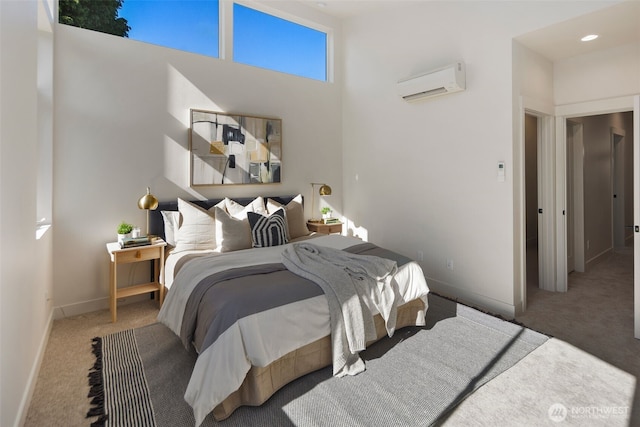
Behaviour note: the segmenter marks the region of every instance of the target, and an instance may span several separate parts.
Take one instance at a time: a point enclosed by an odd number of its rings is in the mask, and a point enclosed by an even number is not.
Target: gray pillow
[[[228,252],[238,250],[251,248],[252,244],[250,226],[247,218],[241,219],[235,218],[221,208],[216,206],[214,209],[215,215],[215,223],[217,246],[217,251],[222,252]]]

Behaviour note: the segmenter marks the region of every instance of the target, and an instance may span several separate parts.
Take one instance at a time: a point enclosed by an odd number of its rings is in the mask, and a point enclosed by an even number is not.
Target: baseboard
[[[51,308],[44,333],[39,344],[36,359],[32,367],[27,383],[27,385],[18,410],[15,427],[17,427],[25,425],[29,407],[34,394],[39,372],[44,358],[53,323],[53,310]]]
[[[436,293],[452,299],[457,300],[466,305],[474,306],[491,313],[500,315],[508,319],[515,318],[516,309],[514,305],[509,304],[466,290],[458,288],[432,278],[426,277],[427,283],[430,289]]]
[[[612,253],[613,252],[613,248],[609,248],[589,259],[586,263],[585,270],[588,271],[591,267],[604,259],[604,257]]]
[[[107,309],[109,309],[109,298],[105,297],[61,306],[54,307],[54,320],[70,317],[86,313]],[[143,294],[121,299],[118,300],[118,306],[120,306],[142,301],[149,298],[147,294]]]

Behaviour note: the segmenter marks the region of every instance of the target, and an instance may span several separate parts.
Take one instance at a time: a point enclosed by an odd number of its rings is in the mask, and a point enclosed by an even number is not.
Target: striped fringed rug
[[[92,427],[128,427],[133,425],[143,427],[156,427],[156,422],[142,363],[136,342],[133,329],[123,331],[103,337],[94,338],[92,346],[96,361],[89,374],[91,408],[87,414],[87,418],[98,417],[96,421],[91,424]]]
[[[259,407],[242,406],[223,422],[217,423],[210,413],[200,427],[292,426],[305,427],[329,427],[416,426],[442,425],[460,402],[483,385],[512,367],[531,352],[548,340],[547,336],[435,295],[430,295],[425,327],[410,327],[404,328],[370,346],[360,354],[366,365],[366,371],[356,376],[334,377],[330,366],[299,378],[281,389]],[[104,392],[97,386],[96,408],[100,408],[101,396],[105,396],[104,411],[99,414],[108,417],[102,425],[125,426],[194,427],[193,410],[183,398],[197,357],[194,350],[186,350],[179,337],[163,324],[156,323],[106,337],[96,341],[96,356],[103,361],[95,366],[99,373],[91,373],[92,378],[104,382]]]

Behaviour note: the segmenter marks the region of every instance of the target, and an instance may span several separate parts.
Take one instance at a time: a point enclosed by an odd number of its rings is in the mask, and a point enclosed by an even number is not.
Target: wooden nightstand
[[[164,273],[164,253],[166,242],[159,238],[156,242],[150,245],[122,249],[117,242],[106,243],[107,249],[109,253],[111,262],[110,271],[110,307],[112,318],[112,322],[116,322],[117,318],[117,299],[140,294],[153,292],[157,292],[159,304],[161,307],[164,297],[164,285],[160,284],[160,279]],[[117,288],[117,268],[119,264],[132,263],[144,261],[153,260],[154,265],[152,282],[121,288]]]
[[[309,231],[324,234],[342,233],[342,228],[343,224],[341,223],[326,224],[317,222],[307,222],[307,226]]]

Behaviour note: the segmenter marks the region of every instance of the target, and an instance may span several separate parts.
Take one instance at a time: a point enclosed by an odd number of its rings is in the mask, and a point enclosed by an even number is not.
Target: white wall
[[[636,42],[609,49],[565,59],[554,63],[555,101],[556,105],[570,104],[593,100],[612,98],[640,93],[640,42]]]
[[[543,230],[538,230],[537,208],[535,218],[525,213],[532,203],[525,199],[534,196],[537,205],[538,194],[533,195],[527,185],[526,176],[531,167],[537,168],[537,152],[534,164],[527,164],[532,158],[526,151],[525,135],[526,127],[523,117],[527,112],[537,117],[536,124],[544,124],[543,116],[553,115],[553,64],[541,55],[525,47],[518,42],[514,40],[512,46],[513,57],[512,61],[513,71],[512,79],[513,129],[513,162],[512,173],[513,181],[514,235],[513,242],[514,264],[514,298],[516,314],[525,310],[526,290],[526,254],[524,249],[527,244],[527,220],[535,221],[536,239]],[[533,148],[537,150],[537,140]],[[538,239],[538,245],[542,240]]]
[[[513,67],[514,103],[517,103],[521,97],[526,108],[542,113],[546,113],[545,109],[554,107],[554,64],[550,61],[538,53],[533,51],[514,40],[513,45]]]
[[[51,304],[44,296],[51,291],[52,263],[51,232],[38,241],[35,237],[36,224],[38,125],[37,56],[38,52],[37,1],[0,1],[0,237],[0,339],[0,426],[20,425],[24,419],[46,342],[51,321]]]
[[[410,6],[350,19],[344,24],[345,54],[345,87],[343,95],[344,127],[343,133],[345,213],[354,226],[367,229],[370,240],[415,258],[419,250],[425,253],[422,265],[430,285],[434,290],[457,296],[505,314],[513,314],[520,295],[514,292],[514,263],[516,243],[513,229],[525,226],[513,223],[518,204],[514,197],[514,187],[522,184],[513,181],[514,137],[519,136],[518,101],[521,93],[514,93],[512,37],[597,8],[604,4],[575,2],[425,2]],[[407,104],[395,95],[395,84],[398,80],[459,59],[467,63],[467,91],[417,104]],[[507,180],[503,183],[497,182],[497,161],[506,160]],[[447,270],[446,259],[454,259],[454,270]],[[544,93],[553,94],[551,86]]]
[[[107,307],[108,285],[108,258],[104,243],[115,240],[116,226],[122,219],[144,227],[145,213],[137,208],[137,201],[150,185],[153,194],[161,200],[185,198],[236,197],[254,195],[277,195],[301,193],[310,201],[312,182],[326,182],[334,189],[330,202],[338,215],[342,210],[341,117],[340,96],[341,76],[337,71],[334,83],[321,82],[156,46],[64,25],[57,25],[55,51],[56,94],[55,105],[56,124],[54,157],[55,287],[54,297],[58,315],[67,315]],[[195,108],[281,118],[283,122],[283,167],[282,184],[189,188],[188,132],[190,108]],[[336,42],[340,41],[340,25],[322,15],[310,13],[304,18],[318,22],[327,27],[334,25]],[[134,281],[125,270],[121,285]],[[144,273],[144,265],[134,266]]]
[[[543,56],[527,48],[518,42],[513,40],[513,74],[512,78],[514,114],[513,123],[514,147],[513,160],[514,194],[515,212],[526,210],[526,215],[521,218],[517,218],[514,225],[514,252],[519,254],[522,248],[519,234],[523,232],[527,240],[526,244],[535,244],[538,237],[538,196],[537,192],[538,180],[537,168],[538,130],[538,121],[536,117],[540,114],[550,115],[553,111],[553,64]],[[519,220],[524,224],[524,230],[519,229]],[[524,113],[527,113],[525,121],[521,120]],[[516,271],[520,268],[516,263]],[[520,300],[517,295],[516,301]]]

